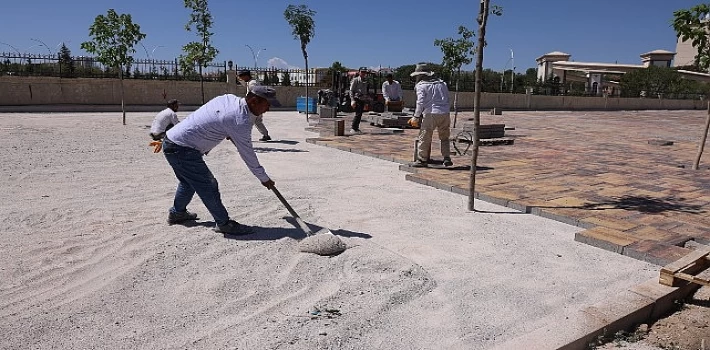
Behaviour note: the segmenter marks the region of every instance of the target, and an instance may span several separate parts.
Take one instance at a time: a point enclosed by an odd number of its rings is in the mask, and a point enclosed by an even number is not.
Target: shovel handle
[[[276,188],[275,186],[272,186],[271,189],[286,208],[292,216],[297,222],[300,227],[308,236],[313,235],[313,233],[310,229],[306,224],[289,204],[286,200]]]

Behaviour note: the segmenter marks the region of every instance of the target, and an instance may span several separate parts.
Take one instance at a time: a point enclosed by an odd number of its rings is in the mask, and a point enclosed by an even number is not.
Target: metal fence
[[[332,84],[332,78],[330,75],[330,70],[326,68],[315,68],[311,69],[307,72],[302,69],[281,69],[273,67],[269,68],[263,67],[235,67],[235,71],[249,70],[251,74],[252,78],[259,80],[261,84],[273,86],[306,86],[306,78],[308,78],[308,87],[330,88]]]
[[[58,55],[0,52],[0,76],[36,76],[70,78],[119,78],[119,71],[115,68],[106,66],[90,56],[75,56],[64,58]],[[199,68],[194,66],[189,73],[182,72],[178,58],[170,60],[150,59],[135,59],[131,65],[124,68],[123,77],[127,79],[166,80],[179,80],[200,81]],[[326,69],[312,69],[306,74],[305,70],[293,69],[261,68],[242,67],[236,66],[234,70],[250,70],[253,77],[259,80],[266,85],[305,86],[307,74],[308,78],[308,85],[315,87],[326,87],[331,84],[331,80]],[[202,68],[202,78],[206,81],[227,82],[227,71],[232,68],[232,61],[219,63],[213,62]]]
[[[117,68],[105,66],[93,57],[87,56],[75,56],[63,58],[59,55],[48,55],[24,53],[16,53],[0,52],[0,74],[12,76],[38,76],[72,78],[119,78],[119,72]],[[181,71],[177,60],[136,59],[130,66],[124,67],[124,78],[129,79],[193,80],[201,80],[196,66],[192,72],[186,74]],[[202,71],[203,79],[209,81],[226,81],[227,62],[217,63],[211,62]]]

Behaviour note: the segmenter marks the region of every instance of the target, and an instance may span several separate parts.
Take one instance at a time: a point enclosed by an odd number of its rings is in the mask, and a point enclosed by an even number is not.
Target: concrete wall
[[[90,79],[86,78],[70,79],[39,77],[5,77],[0,77],[0,106],[29,107],[66,105],[103,106],[112,105],[120,107],[121,99],[120,81],[116,79]],[[482,93],[481,106],[484,110],[496,107],[506,110],[633,110],[656,109],[706,109],[706,101],[696,100],[677,100],[605,97],[546,96],[518,94]],[[168,99],[176,98],[184,105],[192,105],[196,106],[201,104],[200,82],[125,79],[124,84],[125,102],[127,106],[163,106]],[[243,97],[245,88],[234,83],[204,82],[206,100],[225,93],[233,93]],[[284,108],[295,109],[297,97],[304,95],[305,88],[276,86],[277,96]],[[457,103],[459,110],[473,110],[473,92],[459,92]],[[413,107],[415,103],[415,95],[413,91],[404,91],[404,107]],[[318,88],[309,88],[309,96],[316,98]],[[453,91],[451,98],[453,105]]]

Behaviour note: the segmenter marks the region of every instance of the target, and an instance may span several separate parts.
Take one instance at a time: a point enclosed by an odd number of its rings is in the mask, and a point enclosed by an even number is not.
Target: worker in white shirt
[[[410,123],[414,125],[419,124],[420,130],[418,137],[418,143],[417,160],[410,166],[417,167],[427,167],[430,155],[432,139],[434,130],[437,130],[440,141],[440,147],[443,158],[443,165],[448,167],[453,165],[450,156],[450,146],[449,142],[450,130],[450,115],[449,92],[447,85],[444,81],[436,77],[435,73],[428,64],[422,63],[416,65],[415,71],[409,75],[415,77],[417,82],[415,86],[416,98],[416,107],[414,115]]]
[[[179,108],[179,103],[177,99],[172,99],[167,102],[167,108],[166,108],[157,114],[152,123],[149,136],[150,135],[153,140],[156,141],[162,140],[165,135],[165,132],[171,128],[179,122],[178,117],[176,113]]]
[[[385,106],[388,107],[391,102],[400,102],[402,99],[402,91],[401,87],[400,82],[393,79],[393,74],[389,72],[386,76],[386,81],[382,85],[381,89],[385,100]]]
[[[163,142],[163,151],[179,182],[175,195],[173,205],[168,214],[168,224],[175,224],[197,219],[197,215],[186,210],[196,192],[216,222],[215,232],[233,235],[243,235],[253,233],[251,228],[231,219],[221,200],[217,181],[205,163],[203,156],[228,137],[235,146],[240,156],[250,170],[266,188],[270,189],[275,185],[259,162],[252,145],[251,134],[253,126],[253,118],[268,111],[271,105],[278,105],[274,89],[264,86],[254,86],[244,99],[232,94],[227,94],[213,98],[177,125],[168,131]]]
[[[246,85],[246,93],[248,94],[253,87],[259,85],[259,82],[255,79],[253,79],[249,70],[241,70],[238,74],[238,78],[243,81]],[[262,135],[262,138],[258,139],[261,141],[271,141],[268,130],[265,126],[263,122],[263,115],[257,115],[254,121],[254,125],[257,129]]]

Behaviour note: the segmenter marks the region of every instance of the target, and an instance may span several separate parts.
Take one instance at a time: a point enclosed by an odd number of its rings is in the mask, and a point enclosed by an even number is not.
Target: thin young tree
[[[441,39],[436,39],[433,45],[439,46],[443,54],[443,58],[442,65],[454,75],[455,72],[455,90],[453,108],[454,106],[454,119],[453,126],[455,129],[457,120],[458,108],[457,104],[458,98],[460,74],[462,65],[470,64],[475,53],[474,48],[474,43],[470,40],[475,34],[464,26],[462,25],[458,27],[458,33],[462,37],[455,39],[451,38]]]
[[[479,150],[479,137],[478,133],[480,124],[480,104],[482,88],[483,55],[484,51],[486,30],[489,14],[493,14],[499,16],[502,14],[502,8],[498,6],[490,7],[490,0],[480,0],[480,9],[477,17],[478,29],[478,43],[476,49],[476,62],[475,83],[474,106],[474,120],[472,154],[469,184],[469,191],[468,210],[474,211],[475,183],[477,161]]]
[[[309,117],[308,88],[309,82],[308,55],[306,49],[308,44],[314,36],[315,24],[313,17],[316,13],[305,5],[301,5],[297,6],[289,4],[284,12],[284,17],[291,27],[294,38],[299,40],[301,45],[301,50],[304,58],[306,75],[305,84],[306,108],[305,107],[306,121],[308,121]]]
[[[710,33],[710,4],[701,4],[688,9],[676,10],[673,15],[672,26],[677,33],[677,37],[684,41],[690,40],[693,46],[697,51],[695,58],[695,63],[700,70],[708,72],[710,68],[710,38],[708,33]],[[692,166],[692,170],[699,170],[699,165],[710,128],[710,100],[708,100],[707,115],[704,127],[696,156]]]
[[[213,34],[210,30],[213,25],[213,18],[209,9],[207,0],[184,0],[184,6],[191,11],[190,18],[184,29],[188,32],[194,30],[197,34],[200,40],[187,43],[183,48],[185,55],[181,55],[179,59],[182,72],[188,74],[194,71],[194,66],[197,65],[201,88],[202,103],[205,104],[205,99],[203,70],[217,55],[219,51],[211,44],[211,38]]]
[[[74,75],[75,67],[73,60],[71,56],[71,52],[63,42],[59,52],[59,61],[60,77],[71,77]]]
[[[147,36],[140,31],[140,25],[132,23],[132,18],[130,14],[119,14],[113,9],[109,9],[106,15],[98,15],[89,29],[89,33],[93,40],[81,43],[81,48],[87,52],[96,55],[96,60],[108,67],[118,70],[119,74],[121,94],[121,104],[123,125],[126,125],[126,117],[124,97],[123,75],[124,67],[130,66],[133,61],[132,55],[135,51],[134,46]]]

